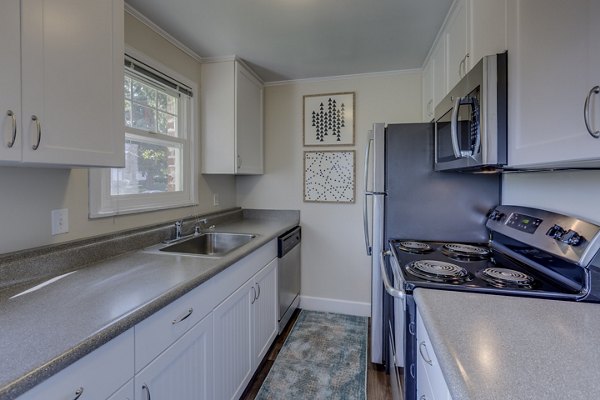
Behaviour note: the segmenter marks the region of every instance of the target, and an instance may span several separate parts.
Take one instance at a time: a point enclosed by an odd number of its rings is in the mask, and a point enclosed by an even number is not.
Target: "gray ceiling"
[[[420,68],[451,4],[450,0],[163,0],[126,0],[130,5],[202,57],[219,57],[236,55],[247,61],[266,82]]]

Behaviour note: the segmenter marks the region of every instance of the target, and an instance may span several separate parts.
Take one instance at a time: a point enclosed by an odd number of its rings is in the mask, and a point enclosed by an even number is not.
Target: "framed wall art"
[[[349,151],[304,151],[304,202],[355,203],[355,150]]]
[[[303,118],[304,146],[316,146],[333,145],[335,146],[354,145],[354,106],[355,92],[347,92],[345,93],[336,93],[309,95],[305,95],[303,99]]]

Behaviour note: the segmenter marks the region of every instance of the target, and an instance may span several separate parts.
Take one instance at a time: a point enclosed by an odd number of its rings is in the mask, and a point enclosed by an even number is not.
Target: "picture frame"
[[[342,92],[340,93],[331,93],[308,95],[304,95],[303,100],[303,142],[305,147],[316,146],[353,146],[355,141],[355,92]]]
[[[316,150],[314,151],[304,151],[304,202],[325,203],[355,203],[355,187],[356,179],[355,156],[355,150]]]

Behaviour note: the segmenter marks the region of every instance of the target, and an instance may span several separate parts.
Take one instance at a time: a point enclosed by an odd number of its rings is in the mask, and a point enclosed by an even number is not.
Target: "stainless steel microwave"
[[[486,56],[473,67],[435,108],[435,170],[492,171],[501,169],[507,162],[507,52],[495,55]]]

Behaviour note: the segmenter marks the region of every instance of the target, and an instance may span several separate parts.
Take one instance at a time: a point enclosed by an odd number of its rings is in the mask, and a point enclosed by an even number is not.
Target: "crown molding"
[[[340,80],[347,80],[363,78],[370,78],[377,77],[401,75],[418,73],[422,73],[422,68],[397,70],[377,72],[343,75],[324,77],[308,78],[270,82],[266,82],[264,86],[275,86],[295,84],[300,84],[317,83],[325,81]]]
[[[144,24],[166,40],[185,53],[191,57],[199,62],[204,62],[204,58],[175,38],[151,20],[130,5],[125,2],[125,12],[126,12]]]

